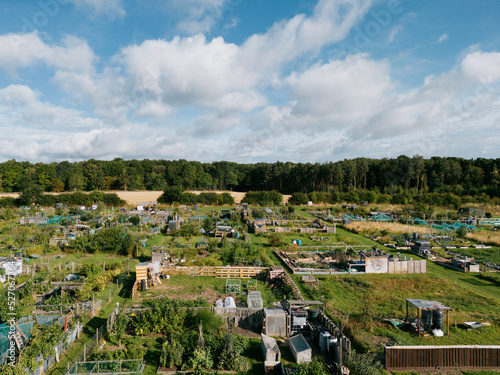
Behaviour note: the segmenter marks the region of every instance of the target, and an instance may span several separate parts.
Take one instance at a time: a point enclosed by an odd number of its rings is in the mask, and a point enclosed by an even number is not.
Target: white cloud
[[[82,117],[79,111],[51,105],[50,103],[39,101],[40,94],[25,85],[11,85],[0,90],[0,113],[3,113],[3,117],[8,119],[8,123],[13,127],[17,128],[25,126],[30,127],[50,128],[55,125],[59,127],[72,128],[77,128],[93,126],[96,120],[86,118]]]
[[[166,1],[176,8],[178,12],[182,14],[182,20],[178,23],[177,28],[179,31],[187,34],[195,34],[208,32],[215,26],[217,22],[222,16],[223,12],[223,8],[227,0],[168,0]]]
[[[391,77],[391,63],[387,60],[377,60],[367,54],[354,54],[338,60],[318,61],[318,56],[325,46],[343,40],[369,9],[370,1],[320,0],[310,16],[302,14],[275,24],[266,33],[253,35],[240,45],[229,43],[221,37],[210,39],[201,34],[170,39],[148,40],[124,47],[111,59],[96,68],[98,59],[86,41],[69,36],[59,43],[49,42],[36,33],[0,35],[0,68],[12,74],[24,74],[27,69],[40,64],[54,71],[51,82],[68,94],[58,105],[51,104],[43,94],[25,85],[12,85],[0,90],[0,130],[9,136],[0,138],[0,159],[49,160],[99,158],[182,158],[208,161],[225,159],[243,162],[280,160],[303,161],[329,160],[362,155],[376,157],[418,153],[428,157],[440,152],[473,156],[483,152],[492,155],[499,140],[500,98],[497,86],[500,79],[500,53],[480,51],[478,46],[463,51],[458,64],[441,75],[427,77],[421,86],[404,91]],[[192,0],[187,3],[186,17],[199,23],[190,30],[207,31],[218,21],[225,2]],[[467,144],[474,137],[484,137],[481,148]],[[401,27],[395,26],[388,40],[393,41]],[[89,114],[70,108],[87,108],[93,113]],[[203,24],[205,17],[213,17],[209,23]]]
[[[125,11],[121,0],[67,0],[74,4],[76,8],[82,10],[90,12],[94,15],[101,16],[108,16],[112,18],[125,16]]]
[[[397,35],[403,30],[403,27],[401,25],[397,25],[399,26],[394,27],[391,31],[388,38],[388,43],[392,43]]]
[[[365,16],[371,4],[371,0],[360,0],[356,1],[344,0],[319,0],[312,15],[308,18],[305,14],[298,15],[289,20],[277,23],[264,34],[257,34],[250,37],[242,46],[242,60],[250,69],[258,71],[272,71],[291,61],[307,53],[315,54],[326,45],[343,40],[354,25]]]
[[[482,83],[492,83],[500,80],[500,53],[496,52],[490,52],[490,53],[479,51],[475,51],[470,53],[462,60],[461,67],[467,76]]]
[[[58,71],[55,74],[52,81],[70,95],[72,99],[76,99],[82,103],[88,103],[92,106],[94,113],[109,122],[113,122],[118,124],[126,122],[126,117],[128,112],[132,107],[137,105],[134,100],[129,98],[125,84],[125,78],[120,75],[118,70],[110,68],[106,68],[101,74],[89,73]]]
[[[37,32],[26,34],[9,34],[0,36],[0,68],[8,72],[9,74],[14,75],[19,68],[23,68],[41,62],[50,67],[63,70],[85,72],[89,72],[93,70],[95,60],[95,56],[92,50],[84,40],[70,36],[64,38],[60,45],[50,45],[45,43],[40,37]]]
[[[301,74],[293,74],[285,80],[290,85],[291,95],[296,102],[291,113],[291,117],[308,117],[307,123],[299,122],[299,127],[310,127],[316,125],[322,128],[338,129],[366,124],[385,104],[385,97],[391,90],[393,85],[389,73],[389,65],[387,61],[376,62],[364,54],[357,54],[342,60],[333,60],[326,64],[313,66]]]
[[[245,93],[256,85],[258,77],[257,73],[246,70],[238,59],[239,49],[237,45],[226,43],[221,37],[208,41],[202,34],[192,37],[184,38],[176,37],[172,41],[156,40],[149,40],[138,46],[131,46],[123,49],[119,58],[121,62],[125,67],[129,80],[128,85],[131,92],[143,103],[151,101],[160,102],[169,107],[178,108],[194,104],[202,107],[227,109],[234,108],[236,104],[241,108],[241,104],[235,103],[231,98],[240,95],[247,97],[252,93]],[[247,101],[245,109],[250,110],[254,107],[249,106]],[[252,100],[255,105],[259,105],[259,100]]]
[[[498,57],[495,53],[473,52],[466,53],[459,65],[436,77],[427,77],[423,85],[405,93],[398,93],[398,86],[390,77],[390,67],[388,61],[375,61],[367,55],[360,54],[310,67],[301,73],[295,73],[284,80],[290,87],[290,101],[282,107],[268,106],[251,120],[250,132],[237,142],[238,148],[251,157],[272,159],[301,160],[329,160],[341,157],[356,157],[362,154],[368,157],[397,156],[401,154],[419,154],[429,157],[435,155],[477,157],[478,153],[493,155],[494,143],[500,141],[500,131],[497,125],[500,120],[500,91],[497,84],[500,79],[495,63]],[[475,141],[483,138],[489,140],[484,142]]]
[[[220,37],[209,40],[201,34],[189,37],[176,37],[171,40],[147,40],[141,44],[125,47],[114,60],[123,66],[128,76],[127,87],[141,99],[136,112],[137,116],[158,115],[163,116],[175,113],[175,109],[194,105],[211,110],[248,112],[265,104],[267,99],[256,90],[272,84],[283,65],[310,52],[316,53],[324,46],[343,38],[354,24],[368,11],[370,1],[364,0],[354,2],[345,0],[320,0],[311,16],[299,15],[289,20],[277,23],[265,34],[254,35],[240,46],[226,42]],[[217,8],[223,5],[223,1],[209,2],[203,4]]]
[[[447,34],[443,34],[436,40],[435,44],[436,43],[438,44],[443,42],[447,40],[448,39],[448,35]]]

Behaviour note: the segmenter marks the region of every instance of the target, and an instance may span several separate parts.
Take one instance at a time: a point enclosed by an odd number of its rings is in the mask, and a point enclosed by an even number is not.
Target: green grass
[[[169,289],[175,290],[175,295],[180,297],[185,296],[193,296],[193,299],[202,295],[203,292],[209,289],[216,291],[222,297],[227,295],[225,289],[227,279],[211,277],[173,276],[169,280],[165,280],[163,284],[167,285],[167,289],[152,288],[145,292],[140,296],[145,299],[152,298],[169,292]],[[273,302],[280,301],[284,296],[278,291],[271,290],[263,281],[258,280],[257,291],[261,292],[264,307],[272,307]],[[247,293],[246,283],[248,279],[241,279],[241,289],[243,294],[236,295],[236,299],[246,306],[247,300]]]
[[[498,281],[478,275],[461,273],[427,261],[428,273],[420,275],[366,275],[320,276],[320,287],[316,290],[303,288],[307,297],[326,301],[327,310],[331,313],[333,320],[340,324],[345,317],[349,315],[349,322],[346,329],[347,334],[354,339],[356,346],[382,353],[383,345],[391,344],[406,345],[446,345],[475,344],[480,345],[497,344],[500,336],[500,297]],[[450,315],[450,336],[441,338],[430,337],[420,338],[414,334],[398,330],[384,322],[382,318],[404,318],[406,314],[406,298],[437,300],[452,308]],[[489,328],[485,326],[477,330],[467,331],[463,321],[488,321],[492,324]],[[413,317],[417,314],[413,307],[409,312]],[[404,256],[411,254],[400,251]]]
[[[474,248],[464,249],[457,248],[452,250],[453,251],[469,257],[474,257],[475,259],[484,261],[488,262],[492,262],[496,264],[500,264],[500,247],[493,247],[490,249],[478,249]]]
[[[249,371],[246,372],[247,375],[264,375],[264,367],[261,347],[260,344],[261,341],[260,338],[250,338],[249,341],[249,346],[244,353],[248,360],[249,367]]]

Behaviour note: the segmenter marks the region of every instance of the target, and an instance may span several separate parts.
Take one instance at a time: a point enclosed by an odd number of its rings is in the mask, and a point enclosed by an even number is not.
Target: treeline
[[[485,194],[491,197],[500,197],[500,159],[471,159],[436,157],[425,159],[419,155],[411,157],[405,156],[380,159],[359,158],[327,163],[295,163],[287,162],[244,164],[229,162],[204,163],[182,160],[128,160],[117,159],[110,161],[91,160],[71,163],[67,161],[49,164],[9,161],[0,164],[0,190],[4,192],[22,191],[28,184],[34,184],[43,191],[59,192],[81,190],[164,190],[171,185],[187,190],[277,191],[284,194],[320,192],[334,192],[345,193],[362,189],[392,196],[396,194],[452,193],[458,196]]]
[[[304,205],[310,202],[317,204],[335,204],[347,202],[352,203],[358,203],[362,202],[383,204],[387,203],[403,205],[406,204],[416,204],[446,207],[457,209],[463,204],[468,203],[492,203],[492,199],[484,193],[478,195],[461,197],[451,193],[423,193],[419,194],[401,193],[391,195],[363,189],[359,189],[351,192],[324,192],[298,193],[294,193],[287,202],[292,205]]]
[[[8,197],[4,197],[0,199],[0,207],[4,208],[25,206],[26,205],[37,204],[41,206],[48,207],[53,206],[59,203],[69,206],[81,206],[79,205],[90,206],[93,204],[102,203],[108,206],[113,206],[115,207],[127,204],[114,193],[105,193],[97,191],[89,193],[79,192],[58,194],[56,195],[45,195],[38,192],[33,193],[33,189],[25,189],[18,198]]]

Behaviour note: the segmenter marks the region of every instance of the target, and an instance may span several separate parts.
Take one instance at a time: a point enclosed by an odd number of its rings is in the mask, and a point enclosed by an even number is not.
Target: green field
[[[421,275],[366,275],[320,276],[320,286],[317,290],[303,287],[306,294],[312,298],[326,301],[327,309],[333,320],[340,324],[348,318],[346,333],[353,339],[356,346],[381,353],[384,345],[463,345],[468,344],[487,345],[498,344],[500,336],[500,304],[499,281],[487,275],[467,274],[448,269],[428,261],[427,263],[428,273]],[[452,308],[450,315],[450,335],[442,338],[430,337],[419,338],[416,334],[399,330],[384,322],[383,318],[406,318],[406,298],[436,300]],[[491,326],[469,331],[463,322],[474,321],[490,322]],[[416,310],[410,310],[411,317],[416,317]],[[412,254],[406,253],[407,256],[416,257]],[[405,251],[399,251],[404,255]]]

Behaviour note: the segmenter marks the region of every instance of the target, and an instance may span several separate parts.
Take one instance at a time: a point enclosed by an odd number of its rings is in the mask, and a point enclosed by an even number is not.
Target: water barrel
[[[297,239],[296,242],[298,246],[301,246],[301,239]]]
[[[330,355],[330,359],[335,363],[340,363],[340,343],[338,339],[333,337],[331,337],[327,340],[328,344],[328,351]]]
[[[146,290],[146,280],[141,280],[141,288],[142,292],[145,292]]]
[[[324,331],[320,333],[319,339],[319,343],[320,351],[321,355],[326,355],[328,351],[328,340],[331,336],[331,335],[328,331]]]
[[[320,310],[318,309],[309,309],[308,312],[310,321],[315,321],[318,317],[320,313]]]
[[[432,326],[433,311],[431,310],[422,310],[421,323],[423,326],[424,330],[427,330],[431,328]]]
[[[444,312],[441,310],[434,310],[433,313],[433,328],[441,330],[443,326],[443,322]]]

